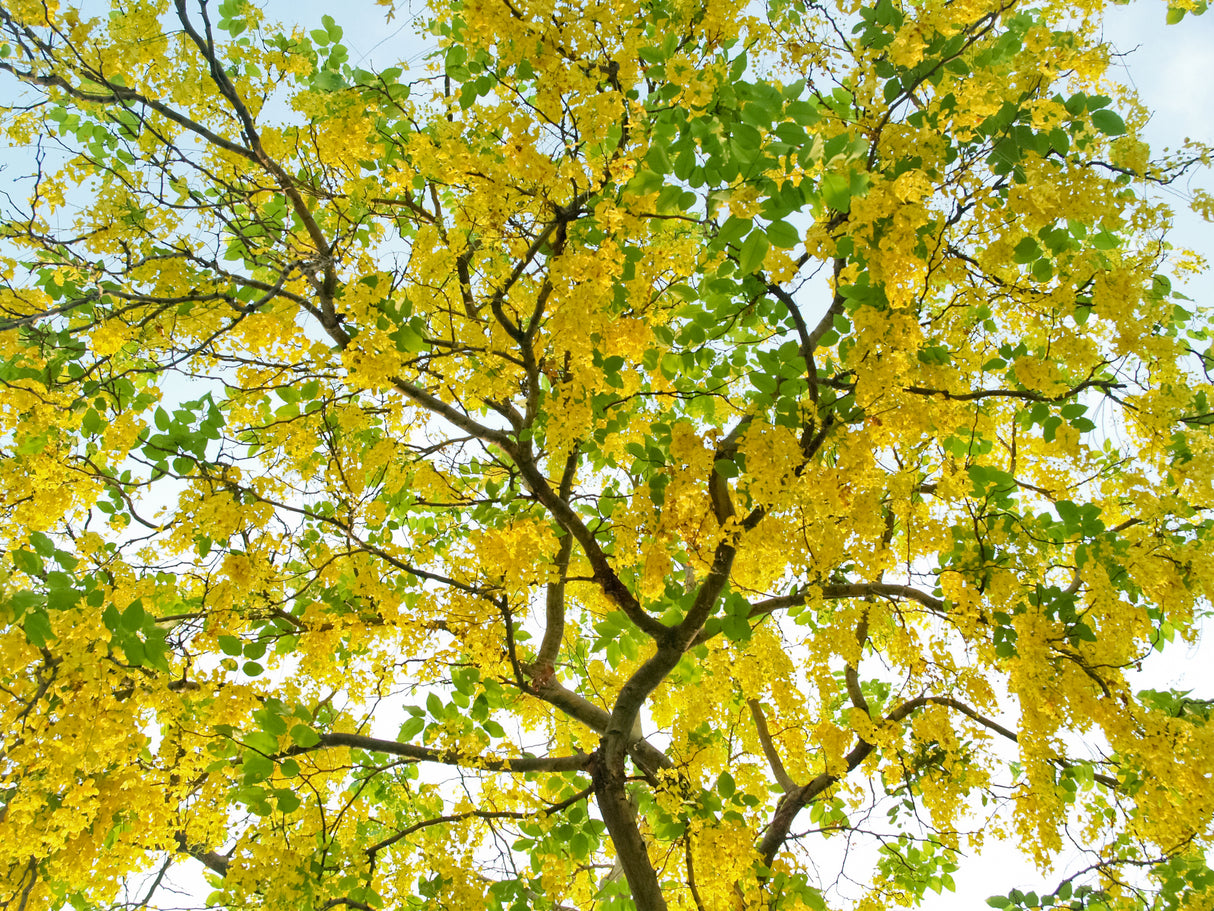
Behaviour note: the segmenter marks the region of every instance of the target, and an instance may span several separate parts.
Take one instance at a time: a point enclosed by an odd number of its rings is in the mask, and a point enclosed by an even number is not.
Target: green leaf
[[[1042,251],[1037,241],[1034,237],[1029,236],[1022,239],[1016,246],[1013,251],[1013,262],[1020,264],[1025,264],[1033,262],[1042,255]]]
[[[1087,106],[1087,98],[1085,94],[1081,93],[1074,93],[1064,102],[1067,113],[1073,117],[1077,117],[1083,113]]]
[[[1056,415],[1052,415],[1047,418],[1043,424],[1043,438],[1045,442],[1053,442],[1056,438],[1057,429],[1062,425],[1062,418]]]
[[[123,612],[121,616],[121,627],[126,630],[133,632],[143,629],[147,615],[140,600],[137,599],[129,604]]]
[[[264,708],[253,713],[255,719],[263,731],[276,738],[287,732],[288,726],[287,719],[282,715],[268,708]]]
[[[738,477],[739,473],[738,467],[734,461],[726,459],[719,459],[714,462],[714,471],[723,478],[729,479]]]
[[[751,637],[753,632],[746,617],[740,614],[732,614],[721,618],[722,631],[725,636],[732,641],[743,642],[748,641]]]
[[[766,372],[766,371],[753,371],[750,375],[751,382],[757,390],[768,395],[774,394],[778,385],[778,377],[772,375]]]
[[[51,588],[48,593],[46,601],[48,609],[55,611],[67,610],[75,606],[81,598],[81,593],[71,588]]]
[[[243,654],[245,658],[256,660],[262,658],[266,652],[267,648],[265,641],[257,640],[245,644],[243,648]]]
[[[785,107],[785,114],[799,125],[804,127],[813,126],[821,120],[821,115],[815,102],[796,100],[788,103]]]
[[[1092,124],[1099,130],[1107,135],[1118,136],[1125,134],[1127,130],[1123,119],[1114,111],[1107,109],[1100,109],[1092,113],[1091,118]]]
[[[305,748],[310,748],[315,746],[320,743],[321,739],[318,733],[310,726],[303,724],[297,724],[290,729],[290,737],[299,746]]]
[[[441,719],[445,717],[446,713],[445,707],[441,699],[437,694],[432,692],[428,695],[426,704],[427,710],[431,716],[437,719]]]
[[[1054,505],[1059,517],[1069,530],[1077,529],[1081,523],[1079,507],[1074,503],[1068,500],[1059,500]]]
[[[662,214],[681,211],[683,199],[685,193],[684,189],[677,185],[666,185],[661,190],[656,205],[657,211]],[[691,201],[694,205],[694,195]]]
[[[414,715],[407,719],[402,725],[398,734],[398,740],[403,741],[409,741],[421,733],[425,726],[424,719],[420,716]]]
[[[29,643],[39,648],[44,648],[51,639],[55,638],[48,615],[43,610],[27,612],[22,622],[22,627],[26,638]]]
[[[661,189],[664,184],[663,176],[645,168],[637,173],[628,184],[628,192],[638,195],[647,195]]]
[[[44,571],[44,565],[42,560],[38,555],[31,551],[25,550],[18,550],[12,552],[11,556],[15,567],[20,571],[31,576],[40,576]]]
[[[269,779],[274,773],[275,765],[274,760],[267,756],[257,752],[249,751],[244,754],[242,762],[244,784],[251,784]]]
[[[644,159],[650,170],[657,175],[664,175],[668,173],[672,170],[672,163],[666,149],[660,144],[656,144],[651,146]]]
[[[41,532],[36,531],[30,534],[29,539],[30,543],[38,553],[45,557],[52,557],[56,550],[54,543],[50,537]]]
[[[752,219],[735,216],[730,216],[722,226],[718,234],[718,240],[721,244],[728,245],[736,244],[752,229]]]
[[[850,203],[852,195],[850,175],[833,172],[823,176],[820,189],[822,197],[827,206],[839,212],[846,213],[850,210]]]
[[[38,433],[25,435],[16,448],[16,453],[20,455],[36,455],[40,453],[45,449],[49,442],[50,435],[48,429]]]
[[[767,228],[767,236],[772,246],[785,249],[790,249],[796,246],[801,240],[800,234],[795,227],[783,220],[774,220]]]
[[[489,719],[482,723],[482,729],[493,738],[500,739],[505,737],[505,732],[501,725],[493,719]]]
[[[743,274],[750,274],[761,268],[766,257],[769,247],[768,239],[765,232],[759,228],[755,228],[744,243],[738,257],[738,269]]]
[[[131,635],[123,638],[120,643],[121,648],[125,656],[127,663],[135,667],[140,667],[145,664],[146,656],[146,649],[143,641],[136,636]]]
[[[329,92],[337,91],[345,87],[344,79],[338,73],[328,70],[322,70],[313,75],[313,83],[316,88],[322,91]]]
[[[266,754],[274,754],[278,752],[278,737],[265,730],[253,730],[246,735],[244,739],[245,746],[253,750]]]
[[[301,804],[301,800],[295,792],[285,789],[274,789],[275,797],[278,810],[284,813],[291,813],[298,809]]]

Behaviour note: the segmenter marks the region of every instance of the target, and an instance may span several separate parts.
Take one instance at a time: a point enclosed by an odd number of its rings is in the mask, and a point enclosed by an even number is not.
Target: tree
[[[424,71],[351,66],[338,24],[290,32],[244,0],[129,0],[100,18],[29,0],[0,3],[7,136],[29,171],[4,204],[0,339],[3,634],[0,638],[0,894],[10,910],[162,905],[171,864],[203,865],[215,891],[207,904],[233,908],[831,908],[911,907],[938,890],[986,832],[1011,838],[1045,870],[1067,848],[1081,857],[1034,893],[993,897],[997,908],[1206,909],[1214,902],[1210,704],[1182,693],[1134,690],[1133,668],[1174,637],[1193,638],[1214,578],[1214,414],[1208,322],[1172,284],[1197,267],[1163,237],[1172,214],[1159,190],[1210,156],[1200,145],[1154,160],[1138,134],[1149,112],[1108,79],[1098,3],[996,1],[900,3],[437,0],[428,15],[437,50]]]

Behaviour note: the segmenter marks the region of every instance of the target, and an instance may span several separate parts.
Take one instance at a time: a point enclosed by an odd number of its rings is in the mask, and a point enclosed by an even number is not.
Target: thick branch
[[[177,832],[175,838],[176,842],[180,851],[196,859],[213,872],[221,876],[226,876],[230,863],[228,858],[213,851],[207,851],[190,845],[185,833]]]
[[[550,677],[531,690],[535,695],[601,734],[606,733],[612,714],[560,684],[555,678]],[[673,768],[674,763],[667,755],[641,738],[639,718],[630,731],[632,739],[628,745],[628,751],[640,768],[651,774],[657,770]]]
[[[594,579],[611,601],[625,613],[643,632],[660,641],[665,641],[670,633],[669,628],[645,611],[636,597],[619,578],[590,530],[573,509],[552,487],[536,465],[530,451],[502,435],[501,446],[515,463],[530,491],[567,532],[571,533],[581,546],[594,572]]]
[[[412,401],[458,428],[482,441],[495,443],[508,451],[513,447],[507,434],[501,431],[495,430],[482,424],[418,386],[400,377],[393,377],[391,381],[396,388]]]
[[[846,264],[846,260],[842,258],[836,258],[833,263],[833,280],[835,290],[831,305],[803,343],[811,353],[817,348],[822,337],[833,327],[835,317],[844,313],[844,299],[839,287],[839,283],[842,272]]]
[[[599,751],[600,763],[595,773],[596,798],[627,878],[639,911],[664,911],[666,906],[655,871],[649,859],[644,840],[630,811],[625,785],[624,762],[629,736],[645,700],[677,664],[708,618],[726,585],[735,555],[731,536],[717,546],[712,565],[683,621],[658,642],[656,651],[623,685],[618,695]]]
[[[858,766],[874,749],[873,745],[861,740],[844,758],[844,768],[839,774],[821,773],[805,785],[784,795],[777,805],[776,811],[758,848],[765,866],[770,867],[787,837],[793,821],[800,811],[820,794]]]
[[[915,601],[937,613],[943,613],[945,609],[944,601],[912,586],[893,583],[846,583],[842,584],[818,584],[806,587],[789,595],[764,600],[753,605],[750,614],[752,619],[783,609],[805,603],[812,589],[816,587],[824,600],[834,600],[852,598],[875,597],[898,598]]]
[[[647,847],[635,820],[634,811],[626,790],[626,779],[621,761],[613,767],[608,767],[600,750],[593,771],[596,800],[629,886],[632,898],[638,911],[666,911],[667,907],[656,872],[649,858]]]
[[[795,790],[797,786],[795,782],[787,772],[771,737],[769,729],[761,706],[757,699],[749,699],[747,703],[757,730],[761,747],[777,782],[785,793]]]
[[[1106,380],[1089,379],[1056,396],[1049,396],[1026,390],[1002,389],[976,390],[965,393],[925,387],[906,387],[906,391],[914,394],[939,396],[956,401],[969,401],[992,397],[1013,398],[1036,402],[1059,403],[1067,400],[1090,388],[1098,388],[1106,392],[1124,388],[1124,384]]]
[[[546,592],[545,618],[546,622],[544,635],[534,663],[541,669],[548,669],[552,667],[558,655],[563,637],[565,613],[565,588],[574,537],[567,530],[559,548],[555,563],[558,575],[556,580],[548,584]],[[578,460],[576,450],[567,457],[564,473],[560,482],[559,496],[562,501],[567,503],[571,494],[574,475]]]

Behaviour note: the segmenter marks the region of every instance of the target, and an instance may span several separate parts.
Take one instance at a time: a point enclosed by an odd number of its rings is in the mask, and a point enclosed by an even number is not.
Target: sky
[[[1161,0],[1142,1],[1112,8],[1105,19],[1105,36],[1120,55],[1113,75],[1137,91],[1153,114],[1145,135],[1154,152],[1177,147],[1187,136],[1214,144],[1214,12],[1202,17],[1189,16],[1173,27],[1165,24],[1166,6]],[[389,65],[403,59],[418,63],[431,39],[418,40],[408,6],[402,3],[392,24],[383,24],[383,12],[369,0],[348,0],[339,7],[323,0],[295,0],[290,4],[291,16],[305,27],[318,27],[323,14],[332,15],[343,28],[352,63]],[[968,858],[954,876],[957,891],[927,898],[923,907],[936,911],[973,911],[987,907],[985,897],[1018,888],[1040,890],[1041,884],[1057,882],[1057,874],[1044,876],[1012,846],[993,842],[980,856]],[[1196,696],[1214,697],[1214,663],[1196,649],[1182,644],[1146,663],[1138,685],[1143,688],[1193,689]],[[1214,227],[1190,214],[1179,214],[1173,234],[1174,245],[1192,248],[1214,263]],[[1208,275],[1186,285],[1184,291],[1200,305],[1214,305],[1214,280]],[[1183,208],[1177,195],[1192,187],[1214,188],[1214,180],[1208,175],[1170,191],[1177,208]],[[267,11],[272,15],[287,15],[277,11],[282,0],[271,0]],[[1069,865],[1064,858],[1060,866],[1064,872]],[[1207,626],[1214,637],[1214,623]]]

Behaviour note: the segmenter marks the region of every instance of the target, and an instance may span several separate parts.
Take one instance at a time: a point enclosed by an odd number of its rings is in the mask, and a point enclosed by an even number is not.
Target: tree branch
[[[636,597],[619,578],[590,530],[569,504],[554,491],[535,463],[528,448],[504,437],[500,444],[515,463],[529,490],[559,523],[578,541],[594,572],[594,580],[613,603],[617,605],[637,627],[656,640],[665,641],[671,630],[645,611]]]
[[[208,851],[190,845],[184,832],[177,832],[175,838],[179,851],[188,855],[201,863],[213,872],[221,876],[226,876],[230,863],[227,857],[214,851]]]
[[[558,575],[557,580],[547,585],[545,596],[545,632],[534,664],[541,672],[551,670],[559,652],[564,632],[565,606],[565,588],[574,537],[571,532],[566,531],[559,548],[555,563]],[[576,450],[568,455],[558,494],[562,502],[568,502],[578,461]]]
[[[365,849],[369,859],[374,866],[377,853],[397,843],[415,832],[428,827],[475,818],[482,819],[529,819],[539,816],[548,816],[565,809],[589,797],[593,791],[593,787],[588,787],[564,800],[533,812],[511,811],[471,811],[432,818],[413,824]]]
[[[322,748],[346,747],[401,757],[408,759],[457,766],[465,769],[514,772],[561,772],[586,770],[590,761],[590,755],[579,753],[567,756],[520,757],[498,758],[471,756],[451,750],[442,750],[351,733],[329,732],[319,734],[319,743],[314,746],[295,746],[284,751],[281,755],[288,756],[310,753]]]
[[[747,703],[757,730],[761,748],[778,783],[785,793],[795,790],[797,786],[795,782],[787,772],[771,737],[766,720],[761,706],[757,699],[747,699]]]

